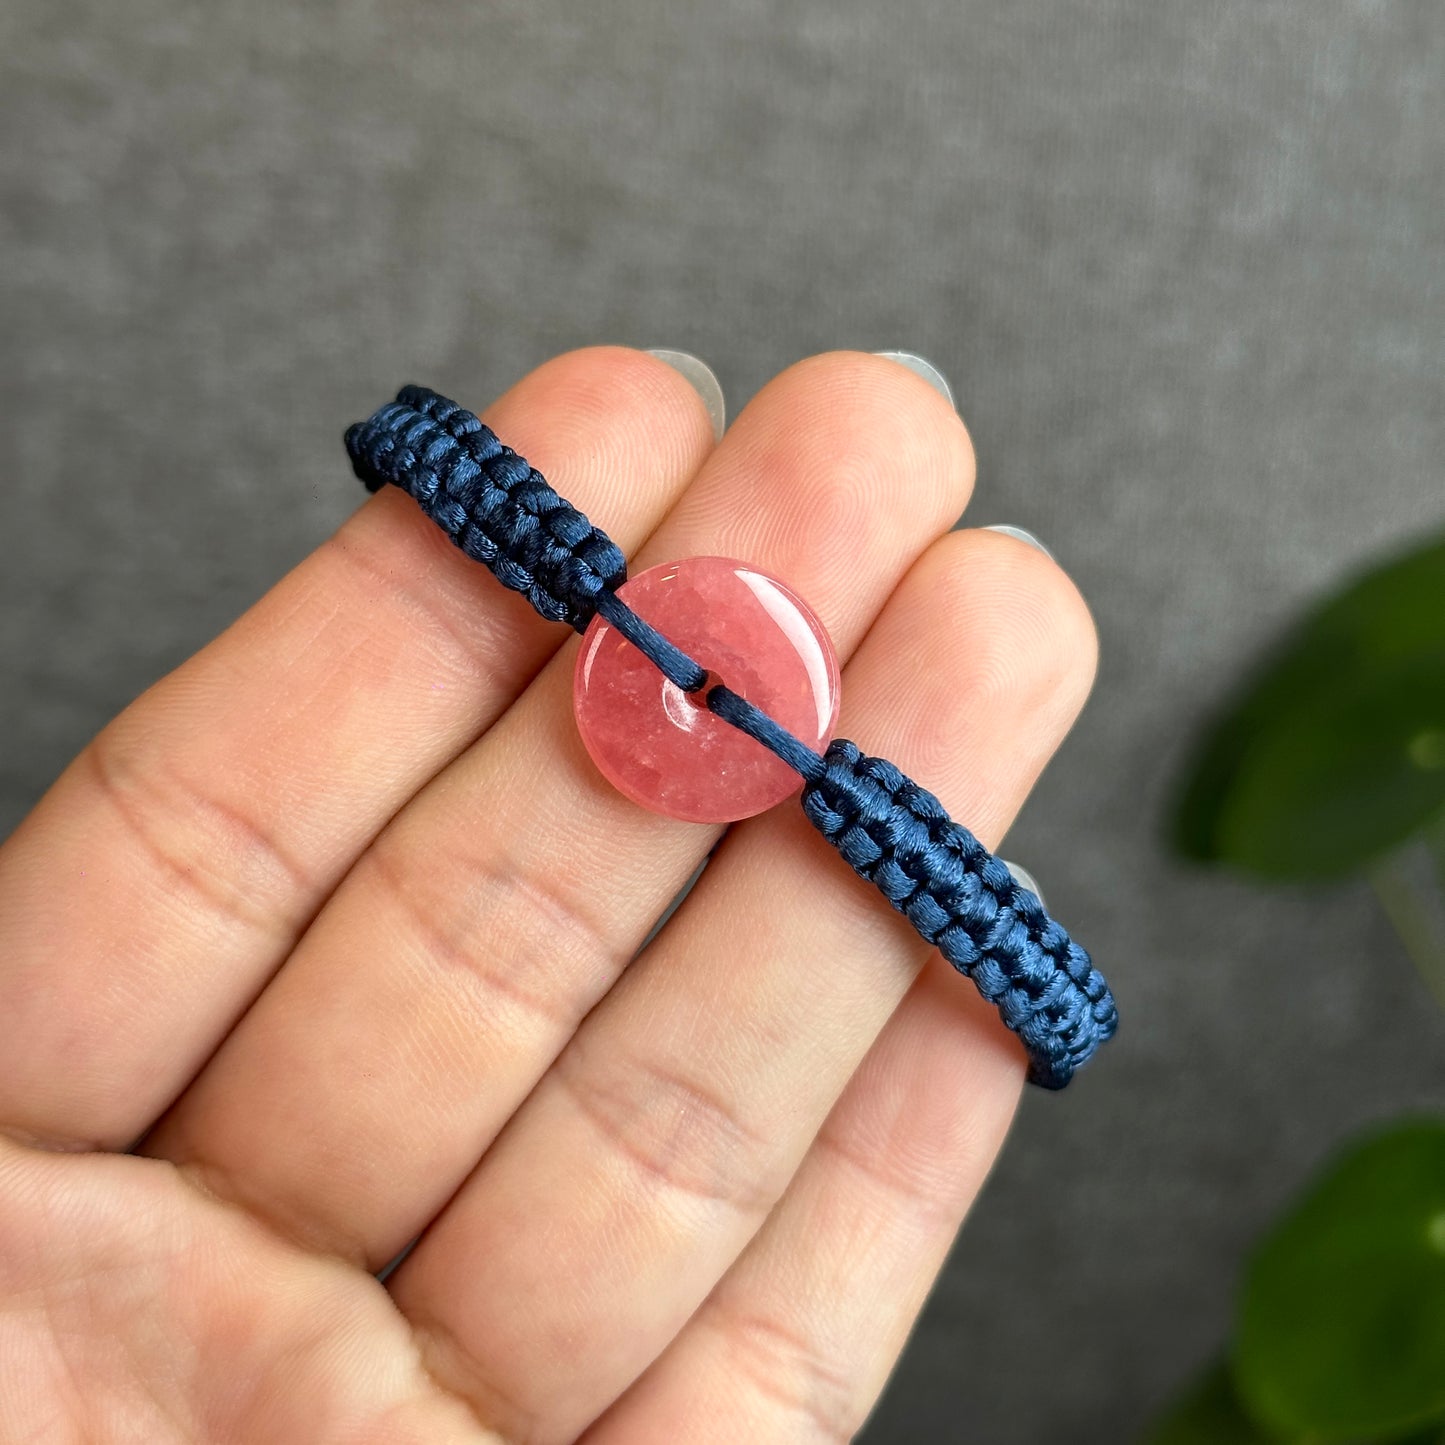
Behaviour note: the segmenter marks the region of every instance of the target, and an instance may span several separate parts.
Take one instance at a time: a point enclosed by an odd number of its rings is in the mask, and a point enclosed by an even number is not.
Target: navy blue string
[[[346,431],[346,446],[357,475],[372,492],[389,482],[406,490],[465,553],[488,566],[504,585],[524,594],[542,616],[583,630],[598,613],[686,692],[703,691],[708,709],[770,750],[803,778],[802,805],[806,816],[852,868],[872,885],[994,1005],[1029,1053],[1031,1083],[1058,1090],[1116,1029],[1118,1013],[1106,982],[1087,954],[971,832],[950,818],[940,801],[886,760],[866,756],[852,742],[835,739],[821,756],[745,698],[709,678],[708,672],[629,608],[615,592],[627,576],[622,551],[472,414],[426,388],[406,387],[395,401]]]
[[[524,594],[541,616],[584,631],[604,593],[609,593],[626,579],[626,558],[614,542],[554,492],[543,477],[472,414],[425,388],[405,387],[394,402],[346,431],[345,443],[358,476],[372,492],[390,481],[412,494],[427,515],[469,556],[487,566],[504,586]]]

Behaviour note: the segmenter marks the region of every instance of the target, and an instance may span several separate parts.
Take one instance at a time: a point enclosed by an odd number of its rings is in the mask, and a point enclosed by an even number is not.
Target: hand
[[[602,780],[577,740],[570,699],[575,636],[540,620],[388,487],[211,645],[124,710],[73,763],[0,853],[0,1441],[299,1442],[761,1442],[847,1439],[870,1410],[1006,1130],[1024,1075],[1024,1054],[987,1005],[818,839],[793,803],[734,827],[685,905],[632,963],[652,924],[715,843],[718,831],[645,813]],[[677,373],[644,353],[597,348],[549,362],[491,407],[485,419],[644,565],[708,552],[743,557],[783,578],[819,611],[846,662],[840,733],[899,763],[993,847],[1085,698],[1096,654],[1088,612],[1061,571],[1036,548],[990,531],[952,531],[974,478],[969,436],[942,396],[892,360],[842,353],[806,360],[766,386],[717,446],[700,399]],[[419,1234],[422,1239],[383,1285],[373,1275]]]

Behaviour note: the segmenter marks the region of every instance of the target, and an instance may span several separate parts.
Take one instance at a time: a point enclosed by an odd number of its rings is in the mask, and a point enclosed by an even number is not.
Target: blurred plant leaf
[[[1239,1405],[1228,1366],[1220,1361],[1188,1388],[1160,1420],[1143,1445],[1281,1445],[1280,1438],[1261,1431]]]
[[[1396,1437],[1445,1419],[1445,1120],[1420,1120],[1398,1125],[1346,1153],[1258,1247],[1247,1274],[1235,1344],[1234,1373],[1241,1400],[1254,1418],[1284,1436],[1322,1442]]]
[[[1303,621],[1202,741],[1177,808],[1174,826],[1177,845],[1189,857],[1229,863],[1272,878],[1312,879],[1352,873],[1412,835],[1445,808],[1445,537],[1358,579]]]

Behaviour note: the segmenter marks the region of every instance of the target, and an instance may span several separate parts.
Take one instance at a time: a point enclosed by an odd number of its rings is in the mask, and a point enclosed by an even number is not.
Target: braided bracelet
[[[577,675],[579,726],[590,753],[616,785],[638,801],[670,815],[725,822],[761,811],[799,787],[804,814],[858,874],[869,882],[990,1001],[1027,1048],[1031,1083],[1058,1090],[1117,1028],[1115,1000],[1089,956],[968,830],[951,819],[939,800],[884,759],[867,757],[849,740],[827,741],[837,714],[837,663],[821,623],[784,585],[743,564],[709,557],[652,569],[629,582],[623,552],[474,415],[426,388],[412,386],[345,435],[354,470],[371,492],[390,482],[408,492],[464,553],[487,566],[504,586],[522,594],[545,619],[566,623],[586,636]],[[827,745],[820,754],[757,702],[769,692],[747,656],[712,641],[730,661],[709,671],[638,612],[645,596],[651,610],[684,593],[696,614],[719,585],[752,598],[753,613],[794,646],[787,687],[773,687],[775,707]],[[642,738],[646,719],[630,732],[588,727],[587,696],[608,682],[638,705],[638,667],[654,682],[648,706],[668,712],[652,741],[711,746],[724,761],[709,798],[670,796],[657,759],[632,767],[617,748]],[[728,796],[734,782],[747,797]],[[741,690],[718,679],[723,671]]]

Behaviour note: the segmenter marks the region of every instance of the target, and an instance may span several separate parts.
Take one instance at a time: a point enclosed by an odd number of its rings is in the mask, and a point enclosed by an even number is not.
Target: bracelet
[[[540,615],[595,638],[608,629],[631,647],[607,649],[619,667],[645,659],[668,685],[664,700],[719,719],[781,761],[810,821],[856,872],[870,883],[993,1004],[1028,1052],[1030,1083],[1058,1090],[1117,1028],[1117,1010],[1107,983],[1086,952],[1043,908],[1039,900],[928,792],[886,759],[868,757],[852,742],[835,738],[819,753],[762,707],[718,678],[618,594],[629,582],[622,551],[474,415],[429,389],[409,385],[389,404],[347,430],[344,440],[356,474],[371,492],[389,483],[404,489],[464,553],[487,566],[503,585],[524,595]],[[825,633],[805,605],[772,578],[728,562],[749,588],[773,588],[762,600],[770,616],[789,605],[789,635],[809,626],[831,657]],[[837,705],[836,661],[822,680],[814,657],[809,665],[821,739],[830,732]],[[584,726],[584,740],[602,768],[630,797],[674,816],[688,816],[615,775],[626,767],[607,766]],[[691,562],[639,574],[630,587],[665,571],[673,583]],[[749,805],[743,811],[707,814],[718,822],[763,810]],[[580,675],[596,648],[585,647],[578,666]]]

